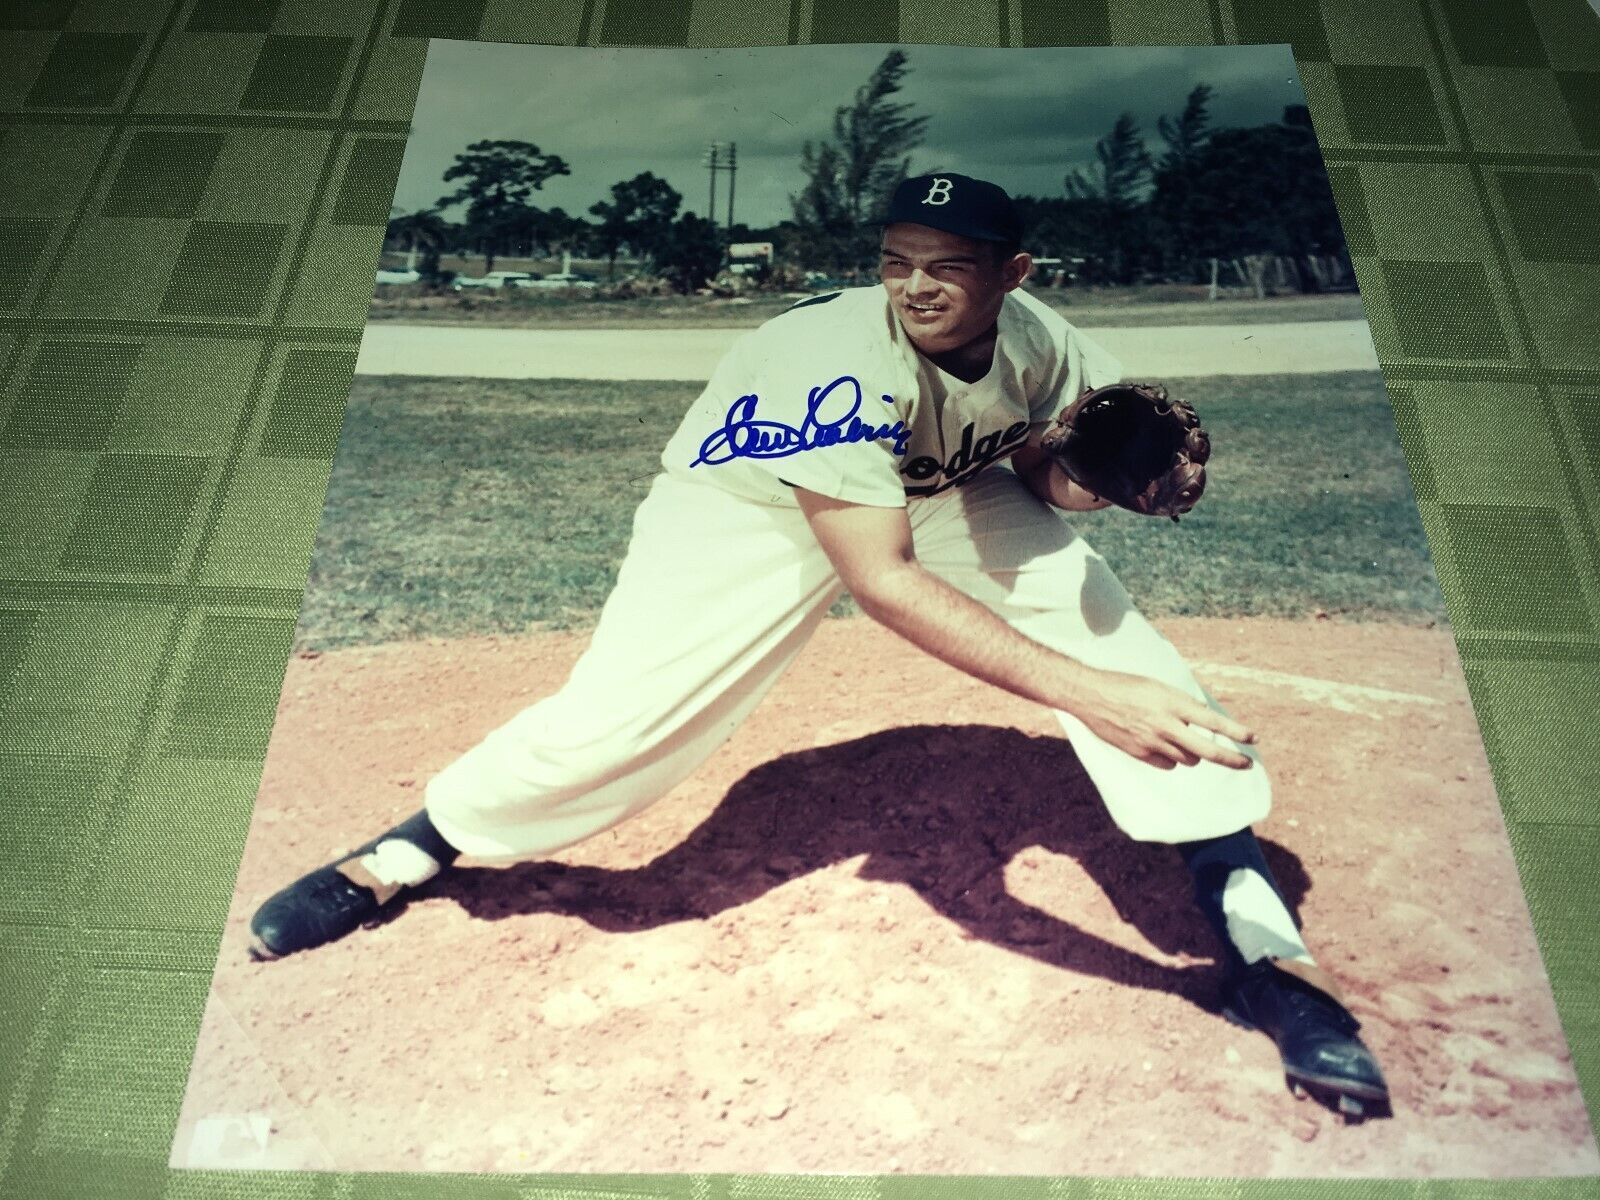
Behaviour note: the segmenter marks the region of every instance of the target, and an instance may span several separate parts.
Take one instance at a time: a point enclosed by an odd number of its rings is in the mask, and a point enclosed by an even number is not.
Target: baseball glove
[[[1175,521],[1195,506],[1205,488],[1205,464],[1210,454],[1210,441],[1194,409],[1186,401],[1170,399],[1165,388],[1159,384],[1118,383],[1085,392],[1058,416],[1053,426],[1042,436],[1040,446],[1076,484],[1098,497],[1140,514],[1171,517]]]

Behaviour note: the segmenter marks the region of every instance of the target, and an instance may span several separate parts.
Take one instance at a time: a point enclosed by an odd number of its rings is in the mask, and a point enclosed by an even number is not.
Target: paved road
[[[654,329],[634,330],[537,330],[377,323],[367,325],[356,368],[358,374],[504,378],[552,378],[703,381],[743,330]],[[1226,374],[1248,375],[1378,370],[1377,358],[1366,322],[1354,320],[1275,324],[1092,329],[1087,334],[1121,359],[1128,377],[1157,379]]]

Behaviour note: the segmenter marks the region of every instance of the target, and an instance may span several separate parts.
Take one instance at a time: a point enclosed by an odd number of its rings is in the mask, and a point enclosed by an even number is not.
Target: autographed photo
[[[763,1173],[1474,1177],[1596,1174],[1600,1162],[1532,930],[1305,97],[1287,47],[1007,50],[853,45],[717,51],[605,50],[432,42],[269,752],[171,1154],[176,1167],[559,1173]]]

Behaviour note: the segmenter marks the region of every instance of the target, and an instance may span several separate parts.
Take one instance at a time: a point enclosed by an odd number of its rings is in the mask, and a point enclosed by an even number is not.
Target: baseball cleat
[[[1231,982],[1223,1016],[1238,1026],[1266,1033],[1277,1045],[1289,1087],[1298,1098],[1307,1094],[1336,1109],[1351,1123],[1389,1111],[1389,1090],[1373,1054],[1358,1037],[1359,1022],[1340,1001],[1335,983],[1318,968],[1294,961],[1263,959],[1245,969]]]
[[[397,879],[391,850],[397,842],[386,837],[365,845],[347,857],[305,875],[263,902],[251,920],[250,956],[257,961],[268,961],[330,943],[378,920],[384,909],[405,889],[437,873],[438,867],[417,869],[413,857],[421,852],[406,844],[400,852],[401,866],[408,869]]]

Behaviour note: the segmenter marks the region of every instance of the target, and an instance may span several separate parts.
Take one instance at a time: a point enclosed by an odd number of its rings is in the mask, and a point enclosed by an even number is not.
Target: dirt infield
[[[292,660],[174,1151],[175,1165],[532,1172],[789,1172],[1157,1175],[1466,1176],[1595,1173],[1600,1165],[1536,948],[1452,641],[1446,631],[1328,622],[1181,620],[1159,622],[1218,697],[1258,729],[1277,788],[1277,810],[1258,832],[1321,960],[1340,976],[1395,1089],[1395,1119],[1353,1126],[1287,1093],[1272,1045],[1215,1015],[1218,972],[1175,853],[1129,842],[1110,824],[1050,714],[943,667],[865,619],[828,621],[776,692],[698,773],[640,818],[542,864],[461,870],[425,889],[397,920],[315,953],[263,965],[245,959],[248,913],[282,883],[419,807],[424,780],[502,719],[559,685],[585,639],[579,634],[376,647]]]

